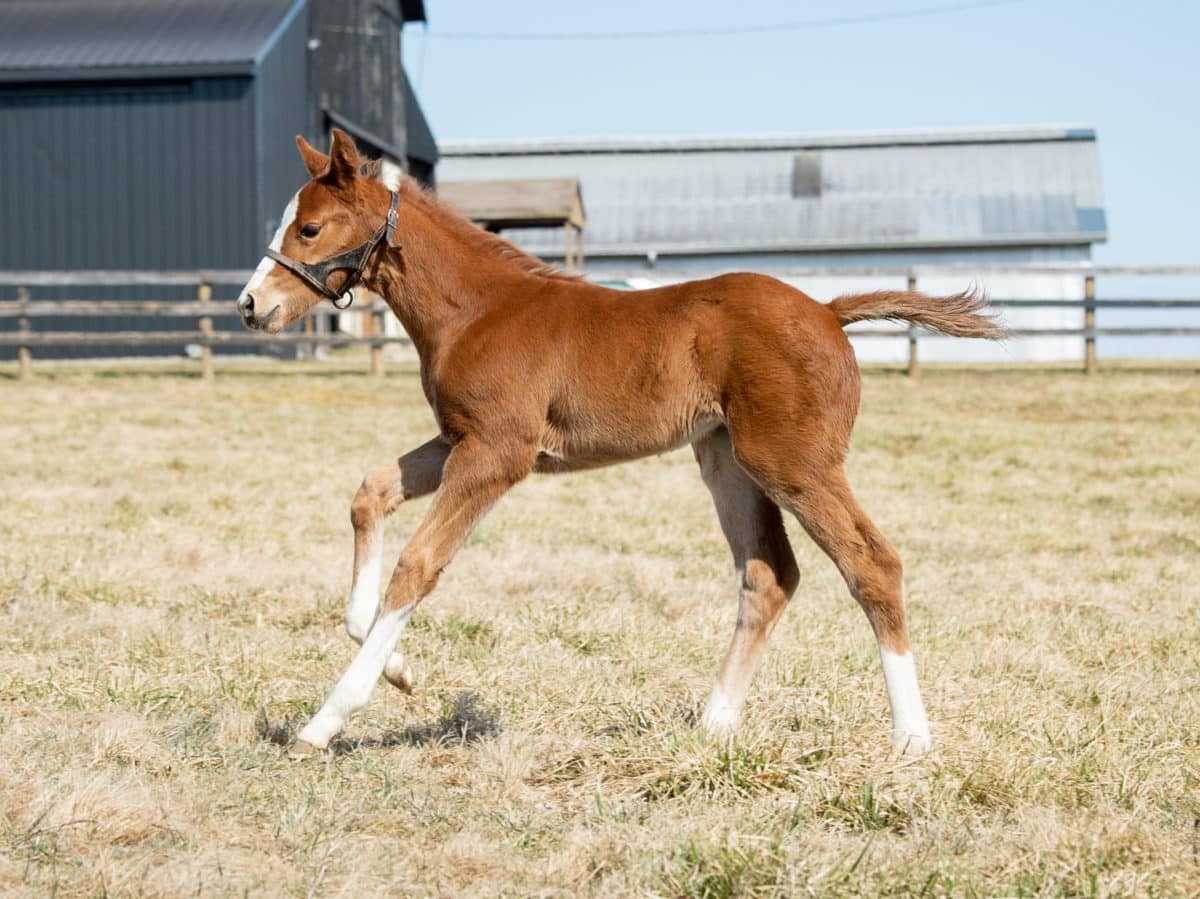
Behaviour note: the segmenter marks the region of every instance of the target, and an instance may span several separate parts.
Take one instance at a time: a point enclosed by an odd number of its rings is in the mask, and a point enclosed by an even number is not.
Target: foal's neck
[[[417,184],[406,180],[399,187],[398,223],[395,238],[396,248],[384,253],[368,285],[383,297],[407,331],[423,361],[429,360],[448,339],[510,297],[530,288],[530,280],[538,278],[523,261],[534,262],[517,251],[507,255],[492,244],[500,243],[426,194]],[[386,197],[372,202],[372,207],[386,208]]]

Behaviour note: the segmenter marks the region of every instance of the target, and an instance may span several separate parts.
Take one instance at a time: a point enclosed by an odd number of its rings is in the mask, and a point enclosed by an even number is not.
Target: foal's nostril
[[[243,315],[249,316],[253,314],[255,302],[252,294],[246,294],[239,302],[239,308]]]

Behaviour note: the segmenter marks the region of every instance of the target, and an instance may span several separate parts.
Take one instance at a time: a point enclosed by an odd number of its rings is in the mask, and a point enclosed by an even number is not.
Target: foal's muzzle
[[[279,311],[280,306],[276,305],[265,315],[256,315],[256,302],[253,294],[247,293],[240,298],[237,303],[237,309],[245,325],[251,329],[264,330]]]

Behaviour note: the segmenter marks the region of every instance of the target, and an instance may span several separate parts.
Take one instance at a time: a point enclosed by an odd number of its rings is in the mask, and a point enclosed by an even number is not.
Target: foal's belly
[[[680,426],[672,427],[670,425],[641,429],[598,429],[598,433],[581,434],[571,429],[560,429],[549,425],[534,470],[541,473],[552,473],[585,470],[629,461],[674,450],[689,444],[712,432],[723,425],[723,419],[715,413],[705,413]]]

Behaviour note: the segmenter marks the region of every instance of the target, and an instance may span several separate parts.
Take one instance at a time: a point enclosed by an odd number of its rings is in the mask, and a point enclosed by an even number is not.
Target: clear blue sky
[[[854,0],[705,2],[610,0],[605,2],[425,0],[430,25],[405,28],[404,61],[438,139],[825,131],[1050,123],[1087,123],[1098,130],[1110,240],[1095,253],[1098,261],[1114,263],[1200,263],[1200,60],[1200,1],[1028,0],[967,11],[813,30],[665,39],[507,41],[455,39],[454,33],[576,33],[738,27],[890,13],[954,5],[956,0]]]

